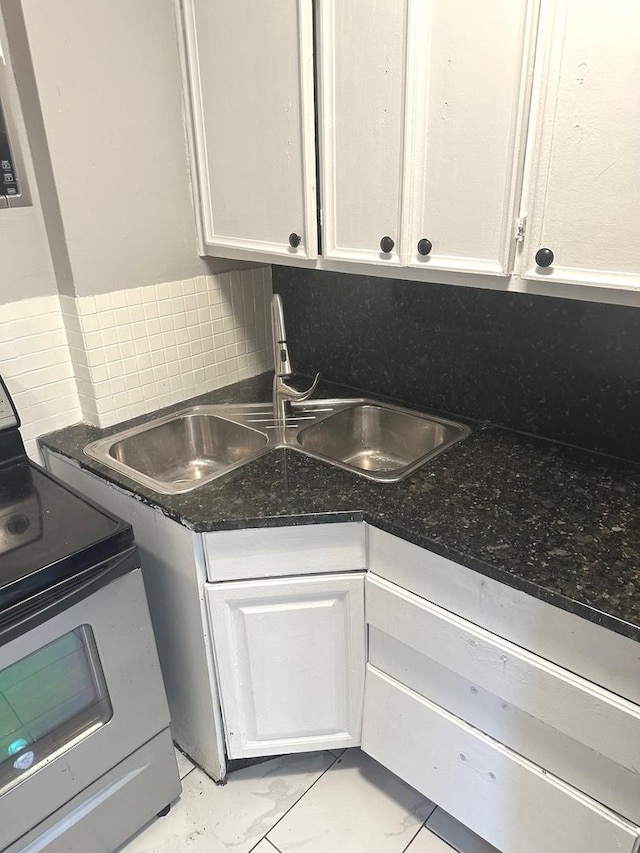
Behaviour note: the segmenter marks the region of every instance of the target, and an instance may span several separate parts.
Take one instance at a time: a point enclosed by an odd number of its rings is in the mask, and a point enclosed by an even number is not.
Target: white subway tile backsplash
[[[116,309],[127,305],[129,296],[127,290],[117,290],[108,294],[110,303],[113,308]],[[99,310],[98,306],[100,303],[96,300],[96,310]]]
[[[81,329],[85,333],[96,332],[99,328],[99,324],[97,316],[94,314],[87,314],[82,317]]]
[[[135,324],[135,323],[139,322],[144,321],[144,309],[142,304],[134,304],[129,307],[129,313],[131,322]]]
[[[37,435],[80,420],[80,407],[63,320],[63,311],[69,304],[57,295],[17,301],[0,307],[0,371],[14,399],[22,421],[21,432],[27,451],[32,458],[39,460],[36,442]],[[80,329],[77,325],[74,330],[80,337]]]
[[[109,294],[109,301],[98,296],[94,300],[95,314],[85,327],[86,296],[76,301],[82,329],[93,333],[84,337],[86,349],[85,359],[94,383],[99,383],[99,406],[91,405],[92,414],[97,410],[99,424],[105,426],[268,369],[271,359],[271,345],[267,335],[267,311],[270,295],[270,276],[265,277],[262,269],[156,285]],[[256,308],[262,313],[255,317]]]
[[[167,283],[164,283],[155,285],[155,290],[156,300],[160,301],[168,299],[170,296],[170,285]]]
[[[104,427],[267,370],[271,364],[269,305],[271,289],[270,269],[254,269],[155,285],[86,297],[52,296],[9,303],[0,307],[0,370],[15,398],[23,421],[22,432],[29,454],[38,459],[35,436],[83,419]]]
[[[110,294],[105,294],[102,296],[91,296],[83,297],[83,314],[87,314],[96,313],[100,299],[104,304],[107,309],[111,304]]]

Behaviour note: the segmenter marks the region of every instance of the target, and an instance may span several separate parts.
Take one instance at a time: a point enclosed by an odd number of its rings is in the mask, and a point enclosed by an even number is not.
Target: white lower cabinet
[[[364,523],[323,524],[196,534],[57,454],[46,453],[47,467],[69,484],[134,524],[169,702],[174,740],[211,775],[222,780],[226,772],[224,745],[229,759],[361,745],[362,749],[504,853],[640,853],[640,645],[629,639]]]
[[[369,628],[369,661],[372,665],[556,776],[638,824],[640,819],[640,707],[583,678],[374,575],[369,575],[366,584],[366,611]]]
[[[504,853],[636,853],[640,836],[637,828],[568,785],[440,707],[369,665],[366,682],[362,748],[368,753]]]
[[[368,653],[361,748],[504,853],[556,853],[607,853],[617,851],[637,852],[640,842],[640,706],[410,591],[370,572],[365,582]],[[406,586],[424,584],[424,568],[404,562]],[[438,584],[432,582],[431,594],[439,598]]]
[[[353,746],[360,744],[365,660],[364,572],[209,584],[205,588],[221,696],[226,742],[230,759]]]

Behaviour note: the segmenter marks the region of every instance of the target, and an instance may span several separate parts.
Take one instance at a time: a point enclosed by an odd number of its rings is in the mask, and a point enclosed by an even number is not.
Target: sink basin
[[[300,448],[311,455],[380,482],[396,482],[405,477],[425,462],[468,435],[470,431],[463,425],[388,405],[362,401],[335,413],[318,422],[303,429],[298,433],[297,442]]]
[[[293,404],[284,426],[274,421],[272,403],[204,405],[192,407],[125,430],[92,443],[85,448],[86,454],[138,483],[163,494],[181,494],[223,476],[276,447],[288,447],[379,482],[397,482],[424,463],[469,434],[466,426],[428,415],[362,398],[354,399],[319,399]]]
[[[225,474],[266,451],[269,441],[267,435],[253,428],[196,407],[125,431],[89,445],[85,450],[88,455],[158,492],[171,495],[185,492]]]

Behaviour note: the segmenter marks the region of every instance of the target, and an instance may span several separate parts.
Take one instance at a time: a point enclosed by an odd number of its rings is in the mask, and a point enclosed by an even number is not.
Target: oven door
[[[0,639],[7,640],[0,648],[0,805],[2,846],[9,845],[169,725],[169,714],[140,569],[136,567],[136,551],[132,549],[95,569],[90,577],[39,609],[36,601],[0,634]]]

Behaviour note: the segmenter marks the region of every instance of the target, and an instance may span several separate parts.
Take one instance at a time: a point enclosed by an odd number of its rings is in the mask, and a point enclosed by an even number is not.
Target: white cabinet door
[[[408,63],[408,128],[406,161],[407,191],[404,260],[411,267],[505,275],[510,271],[515,245],[515,222],[518,210],[538,8],[538,3],[527,0],[465,0],[415,0],[411,4]]]
[[[229,758],[237,758],[353,746],[360,742],[365,660],[364,573],[259,581],[248,581],[205,585],[214,645]]]
[[[480,5],[472,0],[379,0],[375,4],[362,0],[320,0],[320,123],[323,212],[323,255],[329,259],[494,274],[508,274],[515,247],[515,222],[519,196],[539,0],[488,0]]]
[[[192,140],[196,165],[203,249],[206,253],[237,257],[283,256],[314,259],[317,255],[313,72],[313,31],[312,0],[273,0],[268,3],[256,3],[249,0],[183,0],[187,71],[189,79]]]
[[[396,265],[400,263],[401,191],[407,20],[408,0],[347,0],[321,0],[319,7],[320,69],[319,83],[322,193],[323,201],[323,255],[327,258]],[[383,238],[388,242],[383,252],[381,245]]]
[[[522,271],[527,278],[628,288],[640,288],[640,86],[640,3],[627,0],[560,0],[546,5],[545,30],[548,34],[541,57],[542,71],[535,131],[531,136],[531,173],[527,233],[522,258]]]

